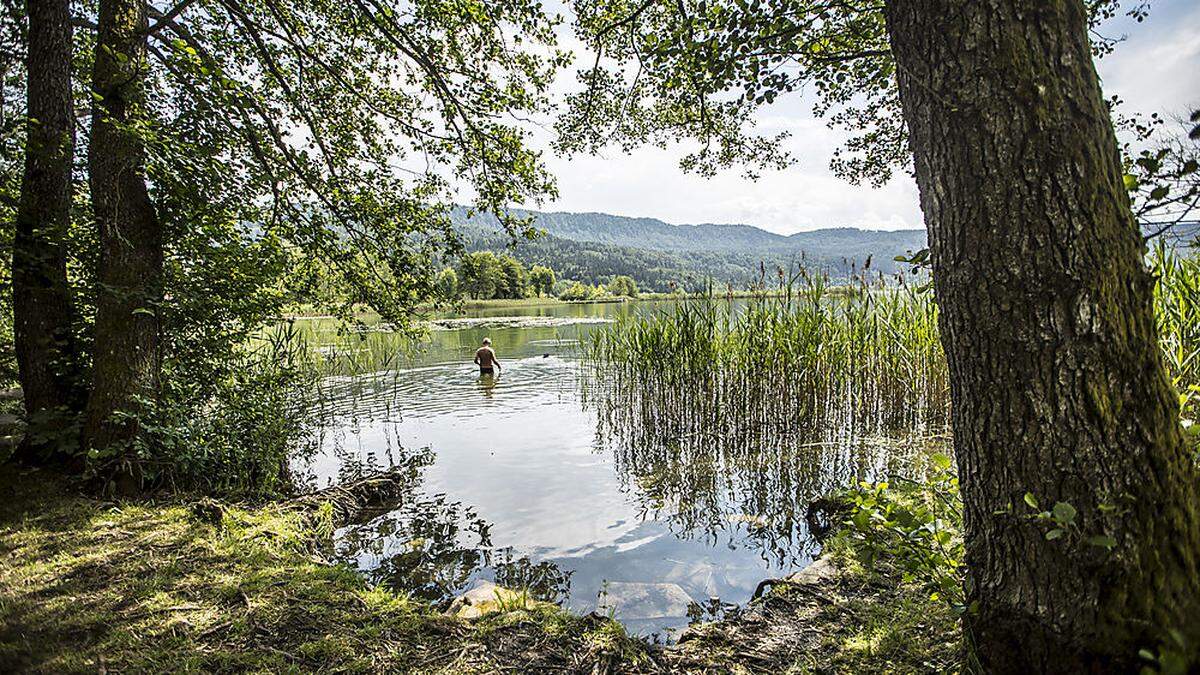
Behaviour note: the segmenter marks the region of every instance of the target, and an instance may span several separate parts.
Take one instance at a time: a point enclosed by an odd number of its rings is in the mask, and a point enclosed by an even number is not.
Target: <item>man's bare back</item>
[[[479,366],[481,374],[494,374],[495,370],[500,369],[500,364],[493,350],[490,345],[490,338],[485,338],[482,345],[475,353],[474,363]]]

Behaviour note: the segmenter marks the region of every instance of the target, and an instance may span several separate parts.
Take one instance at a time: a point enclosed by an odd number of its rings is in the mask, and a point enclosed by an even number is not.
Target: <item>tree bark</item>
[[[72,30],[67,0],[29,0],[26,7],[29,22],[28,53],[26,58],[28,127],[23,177],[17,213],[12,263],[14,344],[27,417],[33,431],[63,422],[62,417],[79,404],[72,301],[67,275],[65,240],[70,221],[72,190],[71,172],[75,138],[71,78]],[[27,434],[18,451],[18,460],[33,463],[40,461],[45,448],[37,447]]]
[[[145,80],[147,76],[146,43],[146,6],[143,0],[102,0],[99,9],[97,42],[93,72],[94,109],[89,151],[90,184],[101,249],[100,253],[92,385],[88,402],[84,436],[87,446],[123,460],[125,478],[137,478],[136,463],[125,450],[140,431],[140,419],[157,396],[160,364],[159,319],[163,279],[163,230],[147,190],[145,174]]]
[[[1134,672],[1139,647],[1155,648],[1172,628],[1190,636],[1194,659],[1200,609],[1200,522],[1197,475],[1180,430],[1178,400],[1161,362],[1152,307],[1153,281],[1143,262],[1144,247],[1123,186],[1117,144],[1088,46],[1085,9],[1080,0],[892,0],[886,14],[928,233],[942,337],[951,373],[954,436],[964,504],[968,599],[979,604],[964,620],[968,642],[986,672]],[[1053,525],[1033,514],[1060,501],[1078,510],[1064,537],[1046,539]],[[1093,537],[1113,537],[1116,546],[1109,549]],[[1030,492],[1041,509],[1022,502]]]

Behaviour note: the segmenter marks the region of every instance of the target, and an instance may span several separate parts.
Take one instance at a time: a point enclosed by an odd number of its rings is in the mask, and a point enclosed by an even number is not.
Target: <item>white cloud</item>
[[[633,216],[649,216],[675,223],[745,223],[782,233],[844,225],[886,229],[922,227],[916,184],[901,173],[881,189],[852,185],[833,176],[827,165],[842,136],[811,115],[809,102],[797,95],[761,112],[758,126],[764,133],[791,132],[787,147],[799,160],[798,164],[781,172],[767,172],[757,181],[745,180],[735,168],[708,180],[681,172],[677,165],[683,149],[642,148],[627,156],[614,149],[603,157],[549,158],[550,167],[559,178],[560,198],[542,208],[570,211],[598,211]],[[1200,7],[1191,0],[1162,0],[1154,5],[1150,19],[1139,25],[1121,17],[1105,28],[1114,34],[1128,33],[1129,38],[1098,65],[1108,93],[1118,93],[1130,103],[1130,110],[1178,112],[1200,98],[1196,73],[1200,73]]]
[[[1129,112],[1187,113],[1189,107],[1200,103],[1200,5],[1182,0],[1152,4],[1151,16],[1141,25],[1124,20],[1112,27],[1126,37],[1113,54],[1099,61],[1098,66],[1106,93],[1119,95],[1125,102]]]

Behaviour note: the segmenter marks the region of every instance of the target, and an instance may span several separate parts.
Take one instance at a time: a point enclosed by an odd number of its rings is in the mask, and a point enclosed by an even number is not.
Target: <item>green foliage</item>
[[[631,277],[623,275],[618,275],[613,277],[607,285],[608,292],[615,296],[621,296],[635,298],[638,296],[638,288],[636,283]]]
[[[459,287],[465,296],[475,299],[511,299],[527,297],[532,290],[530,286],[529,274],[521,262],[508,255],[498,256],[489,251],[463,254],[458,271]]]
[[[584,90],[569,97],[567,111],[558,122],[560,150],[594,152],[614,144],[626,150],[642,144],[662,145],[694,138],[700,147],[682,160],[683,168],[707,175],[732,164],[747,165],[747,171],[784,166],[793,160],[777,147],[783,136],[763,137],[752,132],[755,111],[802,87],[816,94],[813,113],[849,133],[847,142],[835,152],[830,168],[855,182],[885,183],[896,168],[910,169],[911,161],[882,5],[814,0],[687,0],[661,3],[632,0],[574,0],[576,35],[597,55],[593,65],[579,73]],[[1099,0],[1087,3],[1092,26],[1120,11],[1122,0]],[[1107,53],[1116,41],[1097,37],[1097,54]],[[1134,2],[1128,13],[1139,18],[1145,14],[1143,2]]]
[[[499,260],[502,281],[498,290],[498,298],[522,298],[528,294],[528,275],[522,263],[510,256],[501,256]]]
[[[864,564],[870,566],[883,559],[899,568],[904,582],[917,582],[927,591],[931,599],[943,601],[960,614],[969,611],[962,586],[965,570],[963,563],[962,511],[958,480],[952,469],[952,460],[944,454],[933,454],[930,459],[931,466],[926,479],[918,482],[907,481],[896,487],[889,482],[863,483],[842,493],[839,499],[848,506],[849,516],[837,536],[844,539]]]
[[[472,194],[472,206],[497,214],[508,237],[529,231],[526,221],[505,211],[508,204],[552,195],[555,189],[538,153],[528,148],[525,120],[547,110],[550,82],[569,57],[555,48],[557,20],[534,0],[504,2],[418,0],[401,7],[385,0],[353,0],[347,3],[184,3],[170,17],[149,6],[148,62],[134,72],[146,89],[147,106],[137,108],[126,129],[145,147],[146,179],[164,234],[165,283],[158,303],[144,309],[162,317],[161,386],[145,404],[137,455],[147,464],[138,472],[155,484],[189,484],[242,492],[279,490],[284,444],[297,440],[299,429],[291,402],[307,373],[300,362],[266,354],[255,336],[290,302],[306,302],[350,318],[363,303],[380,312],[398,331],[417,332],[423,304],[450,295],[435,282],[444,260],[462,249],[447,214],[463,192]],[[0,15],[0,49],[6,57],[0,98],[1,238],[7,237],[24,142],[23,12]],[[84,166],[81,162],[71,236],[69,268],[80,318],[93,316],[98,251]],[[78,111],[92,111],[90,76],[94,47],[94,6],[80,7],[74,78]],[[502,295],[524,293],[523,271],[506,263]],[[91,331],[83,321],[77,328],[88,361]],[[102,471],[111,457],[95,456],[92,469]],[[58,430],[70,435],[77,426],[65,419]],[[88,146],[78,144],[77,162]]]
[[[356,288],[347,303],[365,301],[399,327],[415,315],[416,305],[433,295],[436,257],[459,246],[447,214],[460,185],[474,191],[476,207],[498,213],[510,234],[525,230],[525,222],[507,215],[506,204],[553,193],[553,185],[536,153],[524,146],[528,133],[511,120],[545,110],[549,82],[568,57],[554,48],[556,20],[536,2],[416,2],[402,11],[381,0],[357,0],[347,3],[224,5],[189,10],[151,34],[151,99],[162,104],[150,113],[150,171],[156,202],[176,201],[178,214],[214,213],[284,241],[321,261],[340,284]],[[191,223],[188,217],[169,217],[170,222]]]
[[[1141,675],[1183,675],[1194,672],[1194,666],[1189,656],[1193,651],[1186,637],[1177,630],[1169,630],[1164,640],[1155,649],[1145,648],[1138,651],[1139,658],[1144,664],[1139,671]]]
[[[460,296],[460,292],[458,276],[456,272],[453,268],[444,268],[436,277],[435,284],[441,297],[450,300],[455,300]]]
[[[1146,118],[1135,115],[1115,115],[1115,126],[1128,137],[1121,147],[1124,164],[1124,184],[1130,194],[1134,215],[1151,236],[1168,233],[1171,228],[1189,218],[1200,204],[1200,134],[1193,133],[1200,116],[1200,111],[1195,111],[1189,119],[1169,125],[1164,117],[1155,113]],[[1110,107],[1117,108],[1121,102],[1117,97],[1110,101]]]
[[[194,360],[174,358],[164,363],[162,395],[142,422],[144,431],[134,446],[147,484],[217,494],[245,496],[275,496],[293,491],[287,467],[291,458],[313,441],[314,401],[312,395],[318,372],[305,343],[290,324],[268,330],[214,359],[209,352]],[[105,458],[95,454],[92,462],[103,466]]]
[[[567,301],[584,301],[597,299],[609,295],[604,286],[592,286],[576,281],[571,284],[559,293],[559,299]]]
[[[1178,392],[1183,425],[1194,447],[1200,454],[1200,425],[1195,424],[1200,415],[1200,322],[1200,260],[1194,256],[1183,255],[1159,240],[1152,251],[1150,258],[1151,270],[1156,278],[1154,303],[1160,343],[1167,371]]]
[[[553,290],[557,282],[557,278],[553,269],[542,265],[534,264],[529,273],[529,280],[533,293],[538,296],[548,296],[553,294]]]

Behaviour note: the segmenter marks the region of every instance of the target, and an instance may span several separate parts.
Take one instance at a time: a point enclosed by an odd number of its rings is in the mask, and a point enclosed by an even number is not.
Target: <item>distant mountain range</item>
[[[535,240],[518,242],[512,253],[526,262],[548,265],[566,277],[590,283],[602,283],[615,274],[628,274],[647,290],[667,290],[671,283],[694,291],[710,280],[742,287],[759,277],[761,263],[770,273],[777,266],[792,268],[800,264],[825,270],[835,277],[845,277],[871,259],[872,268],[889,275],[897,270],[894,256],[925,248],[925,230],[882,231],[840,227],[802,232],[785,237],[753,226],[715,224],[675,225],[651,218],[633,218],[607,214],[522,211],[517,215],[530,215],[546,235]],[[451,217],[471,250],[504,250],[510,242],[496,218],[489,213],[468,217],[465,208],[456,208]]]

